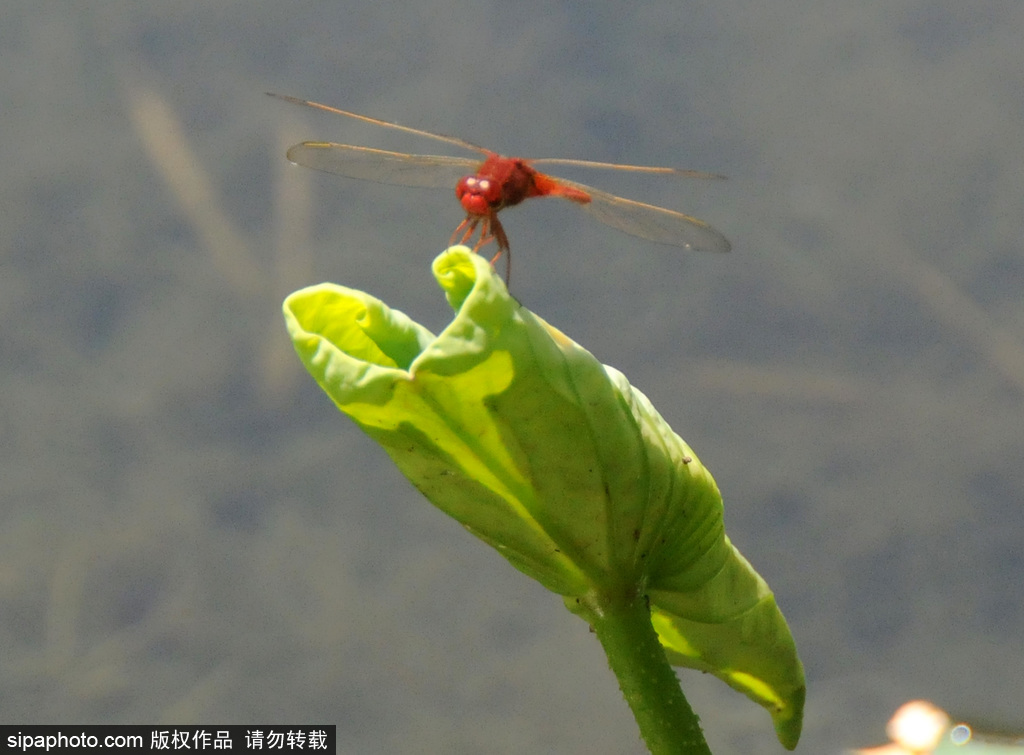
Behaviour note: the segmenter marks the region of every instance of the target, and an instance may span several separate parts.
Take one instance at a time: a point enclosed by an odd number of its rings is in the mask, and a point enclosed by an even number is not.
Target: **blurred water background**
[[[728,174],[729,182],[675,182],[653,177],[573,172],[566,177],[700,216],[730,236],[731,255],[693,255],[619,235],[559,201],[531,202],[502,216],[516,255],[512,291],[531,308],[631,378],[698,453],[720,482],[730,537],[770,583],[797,639],[810,681],[803,751],[822,754],[882,740],[884,721],[908,697],[926,697],[951,710],[1024,727],[1024,515],[1024,3],[908,0],[648,3],[430,2],[10,2],[0,29],[0,382],[0,710],[8,723],[337,723],[341,752],[642,753],[634,724],[587,626],[425,502],[301,371],[284,333],[279,302],[292,289],[326,279],[364,289],[439,330],[448,312],[427,268],[462,216],[451,194],[320,176],[286,164],[285,146],[308,138],[427,153],[444,147],[265,98],[273,90],[461,137],[505,153],[679,166]],[[780,753],[766,714],[712,678],[681,674],[716,755]]]

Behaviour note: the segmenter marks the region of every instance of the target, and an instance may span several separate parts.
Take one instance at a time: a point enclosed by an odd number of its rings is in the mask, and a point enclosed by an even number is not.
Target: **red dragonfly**
[[[305,141],[287,150],[289,161],[313,169],[364,180],[415,187],[446,187],[455,184],[455,193],[467,215],[453,233],[449,243],[467,243],[479,227],[480,235],[473,252],[494,240],[498,248],[491,264],[505,254],[508,265],[511,257],[508,237],[496,214],[505,208],[514,206],[531,197],[559,196],[580,206],[600,222],[642,239],[694,250],[722,252],[730,251],[730,243],[721,233],[701,220],[672,210],[620,197],[570,180],[550,176],[535,169],[539,164],[620,170],[696,178],[723,178],[714,174],[670,168],[627,165],[571,159],[527,159],[506,157],[461,139],[401,125],[290,96],[267,93],[280,99],[451,144],[481,154],[483,158],[409,154],[344,144]],[[506,267],[506,283],[510,271]]]

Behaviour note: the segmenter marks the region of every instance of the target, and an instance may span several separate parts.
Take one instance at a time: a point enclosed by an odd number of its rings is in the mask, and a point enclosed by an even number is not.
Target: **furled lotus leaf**
[[[770,710],[781,742],[792,749],[800,734],[805,680],[790,632],[768,586],[725,537],[721,496],[711,475],[647,400],[618,371],[600,364],[590,353],[512,299],[487,262],[464,247],[453,247],[436,258],[432,269],[456,316],[438,336],[363,292],[325,283],[290,294],[284,305],[286,323],[300,359],[337,406],[383,446],[401,470],[428,499],[496,549],[517,568],[567,599],[632,586],[648,594],[655,628],[672,663],[711,672]]]

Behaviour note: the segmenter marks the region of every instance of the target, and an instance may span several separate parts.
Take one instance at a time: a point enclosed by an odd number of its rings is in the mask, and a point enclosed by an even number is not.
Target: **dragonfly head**
[[[461,178],[457,185],[455,193],[457,198],[469,216],[478,217],[487,217],[492,215],[504,206],[504,198],[501,186],[495,181],[489,178],[472,175]]]

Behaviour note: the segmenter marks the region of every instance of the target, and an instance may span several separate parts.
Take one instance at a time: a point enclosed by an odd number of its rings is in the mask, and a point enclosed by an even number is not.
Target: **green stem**
[[[605,651],[611,668],[619,682],[620,688],[635,717],[642,737],[652,755],[711,755],[697,717],[684,696],[675,672],[668,662],[651,622],[647,600],[633,589],[617,595],[592,595],[569,608],[589,621]]]

